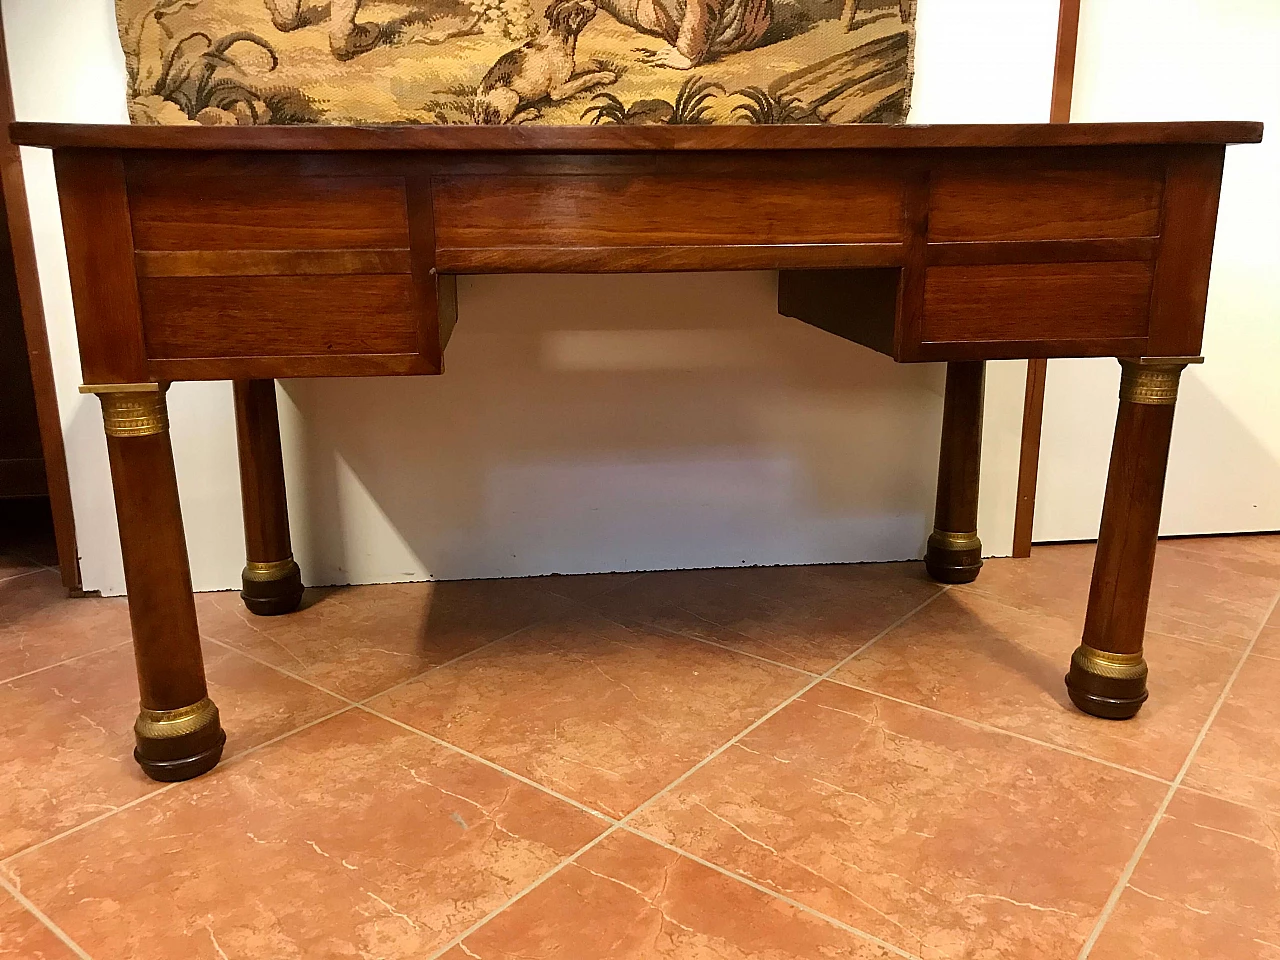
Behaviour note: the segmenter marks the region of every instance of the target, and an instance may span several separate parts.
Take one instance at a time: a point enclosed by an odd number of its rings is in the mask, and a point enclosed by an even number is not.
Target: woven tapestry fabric
[[[129,112],[133,123],[222,125],[419,123],[424,124],[698,124],[903,122],[908,111],[913,73],[915,0],[367,0],[117,0],[117,14],[128,73]]]

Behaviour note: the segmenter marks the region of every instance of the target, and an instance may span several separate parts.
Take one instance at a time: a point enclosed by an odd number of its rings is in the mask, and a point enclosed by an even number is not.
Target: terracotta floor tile
[[[1092,953],[1091,960],[1274,960],[1280,957],[1280,817],[1180,790],[1157,830]]]
[[[1170,780],[1174,779],[1240,654],[1221,647],[1170,638],[1153,638],[1148,648],[1150,698],[1135,719],[1119,722],[1085,716],[1069,702],[1063,680],[1079,637],[1077,624],[1043,613],[1030,612],[970,591],[952,590],[842,668],[834,679],[1016,732]]]
[[[524,579],[524,583],[537,587],[557,596],[576,601],[584,601],[611,591],[645,576],[644,573],[619,572],[615,573],[576,575],[554,575]]]
[[[37,563],[29,557],[19,553],[3,552],[0,555],[0,582],[44,569],[44,565]]]
[[[223,641],[352,699],[360,700],[547,616],[558,615],[572,606],[571,601],[551,594],[523,579],[400,584],[308,589],[303,609],[286,616],[258,618],[247,612],[236,592],[201,594],[197,599],[201,630],[207,636]]]
[[[621,831],[610,836],[443,956],[448,960],[521,960],[532,957],[548,960],[642,960],[659,957],[675,960],[785,960],[791,958],[866,960],[896,956],[887,949],[639,837]]]
[[[1264,627],[1259,635],[1253,651],[1254,656],[1280,659],[1280,623],[1275,623],[1273,617],[1273,622]]]
[[[600,833],[605,824],[527,785],[362,711],[352,710],[7,864],[25,894],[93,956],[177,958],[378,957],[387,960],[425,957]]]
[[[1280,817],[1280,660],[1251,656],[1244,664],[1199,750],[1183,784],[1233,801],[1267,810]]]
[[[816,673],[823,672],[941,589],[925,577],[921,564],[900,564],[754,568],[650,574],[587,605],[619,623],[649,626],[724,644],[742,651]]]
[[[824,681],[798,699],[633,820],[636,828],[742,874],[928,960],[953,957],[1018,958],[1075,957],[1166,789],[1162,784]]]
[[[131,637],[126,601],[121,598],[95,598],[69,599],[57,573],[48,569],[0,582],[0,682],[68,659],[129,642]]]
[[[132,727],[139,705],[132,648],[119,647],[63,663],[0,686],[0,857],[4,857],[155,790],[159,785],[145,777],[132,759],[133,740]],[[265,741],[342,706],[341,701],[228,650],[208,645],[204,653],[210,694],[219,707],[228,738],[226,756]]]
[[[7,960],[72,960],[76,955],[40,921],[7,893],[0,889],[0,958]]]
[[[598,810],[617,816],[624,814],[809,681],[803,674],[684,638],[629,629],[599,618],[536,626],[438,671],[432,672],[371,702],[372,707],[544,784]]]
[[[1226,546],[1216,546],[1211,550],[1182,546],[1209,541],[1161,541],[1157,554],[1147,625],[1150,642],[1163,635],[1241,648],[1254,638],[1280,588],[1276,576],[1241,571],[1224,564],[1229,552]],[[1036,547],[1031,562],[1015,559],[987,560],[977,582],[956,590],[986,594],[1027,610],[1049,613],[1075,623],[1078,631],[1084,620],[1095,548],[1093,544],[1065,544]]]
[[[1179,538],[1162,541],[1162,548],[1185,553],[1200,560],[1250,575],[1268,577],[1280,581],[1280,533],[1245,536],[1218,536]]]

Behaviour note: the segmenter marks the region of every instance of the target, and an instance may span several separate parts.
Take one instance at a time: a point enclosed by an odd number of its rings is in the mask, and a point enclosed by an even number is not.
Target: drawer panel
[[[424,315],[410,274],[317,276],[193,277],[140,278],[139,289],[147,354],[153,360],[205,358],[416,354],[420,347],[420,320]]]
[[[437,242],[441,252],[455,249],[498,248],[685,247],[726,245],[900,243],[904,240],[903,183],[893,174],[833,174],[823,177],[820,190],[811,178],[773,176],[766,180],[726,177],[715,178],[680,175],[624,176],[610,175],[451,177],[435,182]]]
[[[1013,264],[982,266],[936,266],[926,270],[921,341],[928,343],[983,341],[1075,341],[1097,339],[1139,338],[1147,336],[1153,264],[1140,262],[1105,262],[1053,264]]]
[[[393,177],[244,177],[219,176],[165,179],[135,175],[128,186],[135,249],[146,251],[226,250],[392,249],[409,247],[409,232],[404,179]]]
[[[941,170],[933,176],[928,239],[938,242],[1068,240],[1158,236],[1163,179],[1160,171],[1139,163],[1132,169],[1008,169],[993,177],[991,170]]]

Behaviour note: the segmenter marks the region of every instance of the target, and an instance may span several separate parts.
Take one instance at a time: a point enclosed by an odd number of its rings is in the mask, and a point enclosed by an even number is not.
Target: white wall
[[[468,277],[460,283],[461,322],[448,351],[446,377],[417,379],[289,381],[281,394],[295,549],[310,584],[723,565],[896,559],[920,556],[931,524],[943,370],[937,365],[903,367],[777,314],[771,273],[629,277]],[[914,121],[1041,121],[1047,117],[1058,0],[920,0]],[[18,117],[29,120],[123,122],[123,75],[109,0],[3,0]],[[73,320],[50,164],[43,152],[24,154],[68,451],[85,587],[118,594],[123,586],[97,401],[79,396]],[[176,384],[169,395],[174,444],[195,583],[198,589],[237,587],[242,553],[229,386],[218,384]],[[980,531],[990,553],[1009,552],[1025,364],[1000,362],[990,367]]]
[[[1073,117],[1077,121],[1241,119],[1266,121],[1264,144],[1229,148],[1212,273],[1204,346],[1205,364],[1186,370],[1176,417],[1161,531],[1166,535],[1280,529],[1280,239],[1280,2],[1276,0],[1084,0]],[[1090,539],[1097,536],[1120,370],[1113,360],[1052,361],[1049,366],[1035,538],[1039,540]]]

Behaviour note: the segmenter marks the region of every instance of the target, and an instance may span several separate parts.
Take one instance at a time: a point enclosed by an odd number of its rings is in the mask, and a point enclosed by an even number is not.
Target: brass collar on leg
[[[964,532],[956,532],[939,530],[935,529],[930,537],[930,543],[938,548],[951,552],[957,552],[973,550],[981,550],[982,545],[976,531]]]
[[[1090,675],[1118,680],[1136,679],[1147,675],[1148,670],[1142,653],[1114,653],[1101,650],[1082,644],[1073,652],[1072,665]]]
[[[94,393],[98,395],[102,405],[105,431],[109,437],[142,437],[165,433],[169,430],[165,393],[168,383],[139,383],[134,384],[104,384],[84,385],[79,389],[83,393]]]
[[[291,556],[285,559],[267,562],[247,561],[242,574],[243,580],[247,582],[272,582],[286,579],[298,572],[298,565]]]
[[[141,709],[135,723],[135,733],[140,741],[167,740],[188,735],[212,725],[219,726],[219,712],[212,700],[206,697],[194,704],[173,710],[161,710]]]
[[[1121,401],[1151,405],[1172,405],[1176,403],[1180,377],[1185,367],[1190,364],[1204,362],[1202,357],[1119,359],[1122,369],[1122,373],[1119,396]]]

